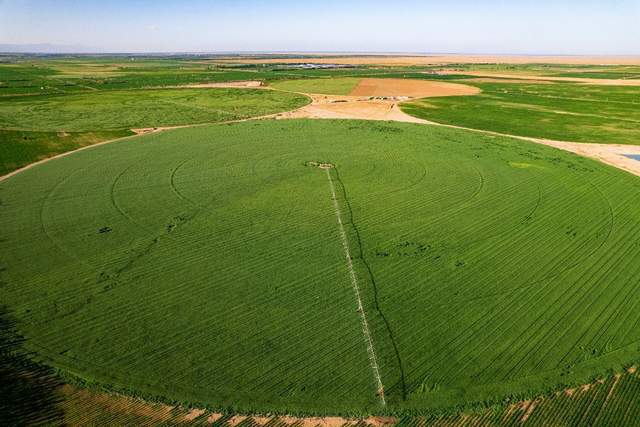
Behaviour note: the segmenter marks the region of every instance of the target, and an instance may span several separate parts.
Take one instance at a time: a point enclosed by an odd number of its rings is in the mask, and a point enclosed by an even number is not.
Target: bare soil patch
[[[312,99],[312,103],[292,112],[281,114],[276,118],[281,119],[309,118],[322,119],[351,119],[374,120],[388,120],[417,123],[427,123],[425,120],[419,119],[406,114],[399,109],[396,101],[389,100],[375,99],[371,100],[355,96],[346,96],[318,95],[309,95]]]
[[[480,93],[480,89],[475,87],[461,84],[435,81],[404,79],[363,78],[350,93],[351,96],[398,97],[409,97],[416,98],[446,96],[453,96],[474,95]]]
[[[390,120],[395,121],[428,124],[426,120],[416,118],[401,111],[398,106],[401,101],[417,98],[444,96],[454,96],[473,95],[480,93],[480,89],[467,85],[443,82],[402,79],[385,79],[367,78],[360,81],[349,95],[337,95],[305,94],[312,98],[312,103],[295,111],[279,115],[279,119],[303,118],[336,119]]]

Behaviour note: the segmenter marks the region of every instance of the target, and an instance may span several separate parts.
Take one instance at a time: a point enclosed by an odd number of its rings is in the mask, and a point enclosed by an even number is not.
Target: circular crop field
[[[25,340],[23,346],[40,360],[79,378],[138,395],[238,411],[297,413],[387,413],[440,408],[536,392],[559,384],[577,382],[637,359],[640,349],[639,239],[640,181],[629,174],[547,147],[469,132],[410,124],[302,120],[251,122],[176,130],[124,140],[79,152],[36,166],[0,183],[0,297]]]

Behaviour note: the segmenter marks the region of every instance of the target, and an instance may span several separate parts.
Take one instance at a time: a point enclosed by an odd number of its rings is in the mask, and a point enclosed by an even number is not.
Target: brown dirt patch
[[[193,409],[187,413],[184,417],[184,420],[188,422],[192,421],[201,416],[207,411],[203,409]]]
[[[539,402],[538,400],[534,400],[529,402],[524,413],[520,419],[521,423],[525,423],[530,417],[534,411]]]
[[[472,86],[454,83],[408,79],[363,78],[359,82],[349,95],[356,96],[393,97],[407,97],[416,98],[446,96],[451,96],[474,95],[480,93],[480,89]]]
[[[329,119],[352,119],[396,121],[428,124],[428,121],[416,118],[402,112],[398,106],[399,102],[410,99],[430,97],[474,95],[481,92],[477,87],[460,84],[444,82],[403,79],[362,78],[349,95],[339,95],[305,94],[312,98],[312,103],[295,111],[278,115],[278,119],[306,118]]]
[[[401,111],[398,107],[397,102],[389,100],[373,100],[352,96],[310,95],[312,99],[312,103],[295,111],[289,113],[281,114],[276,118],[281,119],[309,118],[322,119],[351,119],[374,120],[388,120],[404,122],[421,123],[428,123],[427,121],[410,116]]]
[[[207,417],[207,423],[212,424],[214,423],[223,417],[223,415],[218,413],[213,413]]]

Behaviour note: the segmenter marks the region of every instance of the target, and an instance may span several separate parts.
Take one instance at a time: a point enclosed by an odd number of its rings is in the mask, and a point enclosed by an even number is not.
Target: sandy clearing
[[[533,138],[527,138],[527,140],[550,146],[574,153],[585,157],[589,157],[626,171],[635,175],[640,176],[640,161],[626,157],[625,154],[629,154],[640,155],[640,146],[634,145],[606,144],[584,143],[567,142]]]
[[[393,417],[372,416],[364,419],[346,418],[334,416],[320,417],[308,417],[276,416],[272,417],[236,415],[227,420],[227,424],[234,427],[250,418],[257,426],[264,426],[268,424],[275,424],[273,420],[277,420],[285,425],[303,427],[336,427],[355,426],[364,424],[373,427],[385,427],[397,424],[397,419]],[[220,419],[224,415],[215,413],[210,416],[207,420],[210,424]]]
[[[195,409],[191,409],[184,417],[184,421],[190,422],[194,420],[203,415],[206,411],[207,410],[194,408]]]
[[[339,55],[335,54],[319,55],[315,57],[302,57],[302,52],[300,58],[253,58],[249,57],[243,58],[222,58],[213,60],[213,62],[240,63],[288,63],[292,64],[311,63],[345,64],[362,65],[436,65],[458,63],[480,64],[485,63],[523,64],[535,63],[589,65],[640,65],[640,56],[541,56],[519,55],[395,55]]]
[[[617,86],[640,86],[640,79],[603,79],[576,77],[560,77],[536,75],[501,73],[496,73],[488,71],[468,71],[446,70],[437,73],[443,75],[469,75],[487,78],[499,78],[515,80],[525,83],[531,81],[563,82],[578,83],[592,85]]]
[[[362,78],[350,93],[351,96],[378,96],[387,97],[391,96],[420,98],[425,97],[473,95],[480,93],[480,89],[472,86],[462,84],[445,82],[410,79]]]
[[[330,119],[346,119],[387,120],[416,123],[428,123],[427,121],[411,116],[401,111],[398,105],[400,101],[416,98],[447,96],[459,96],[474,95],[480,93],[480,89],[475,87],[462,84],[444,82],[401,79],[364,78],[359,82],[349,95],[342,96],[338,95],[304,94],[312,98],[312,103],[295,111],[277,116],[282,119],[303,118]]]
[[[281,119],[312,118],[313,119],[353,119],[409,122],[414,123],[427,123],[426,121],[406,114],[400,110],[396,101],[388,100],[370,100],[367,98],[352,96],[340,96],[313,94],[308,94],[312,99],[312,103],[292,112],[281,114],[276,118]]]

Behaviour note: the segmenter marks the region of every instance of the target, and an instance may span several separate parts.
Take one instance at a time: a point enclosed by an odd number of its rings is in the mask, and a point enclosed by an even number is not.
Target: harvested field
[[[309,94],[344,95],[355,97],[384,97],[409,98],[438,97],[474,95],[480,93],[480,89],[474,86],[438,81],[392,78],[361,78],[349,77],[349,78],[285,80],[271,83],[273,86],[279,89]]]
[[[310,95],[313,103],[294,111],[278,115],[279,119],[309,118],[320,119],[352,119],[392,121],[418,123],[427,123],[427,121],[414,117],[402,112],[395,101],[362,99],[362,97],[346,96]]]
[[[360,80],[353,90],[348,95],[355,96],[409,97],[414,98],[453,96],[474,95],[480,93],[480,89],[476,87],[462,84],[433,81],[402,79],[393,79],[365,78]]]
[[[366,78],[362,79],[348,78],[346,79],[318,79],[283,81],[274,85],[278,88],[285,90],[293,90],[305,93],[312,98],[312,103],[295,111],[282,114],[278,118],[307,118],[340,119],[389,120],[404,122],[426,123],[425,120],[418,119],[402,112],[398,105],[399,101],[416,98],[475,95],[481,92],[479,88],[467,85],[435,81],[384,78]],[[329,93],[342,92],[344,95],[327,95],[320,93],[308,93],[324,89]]]

